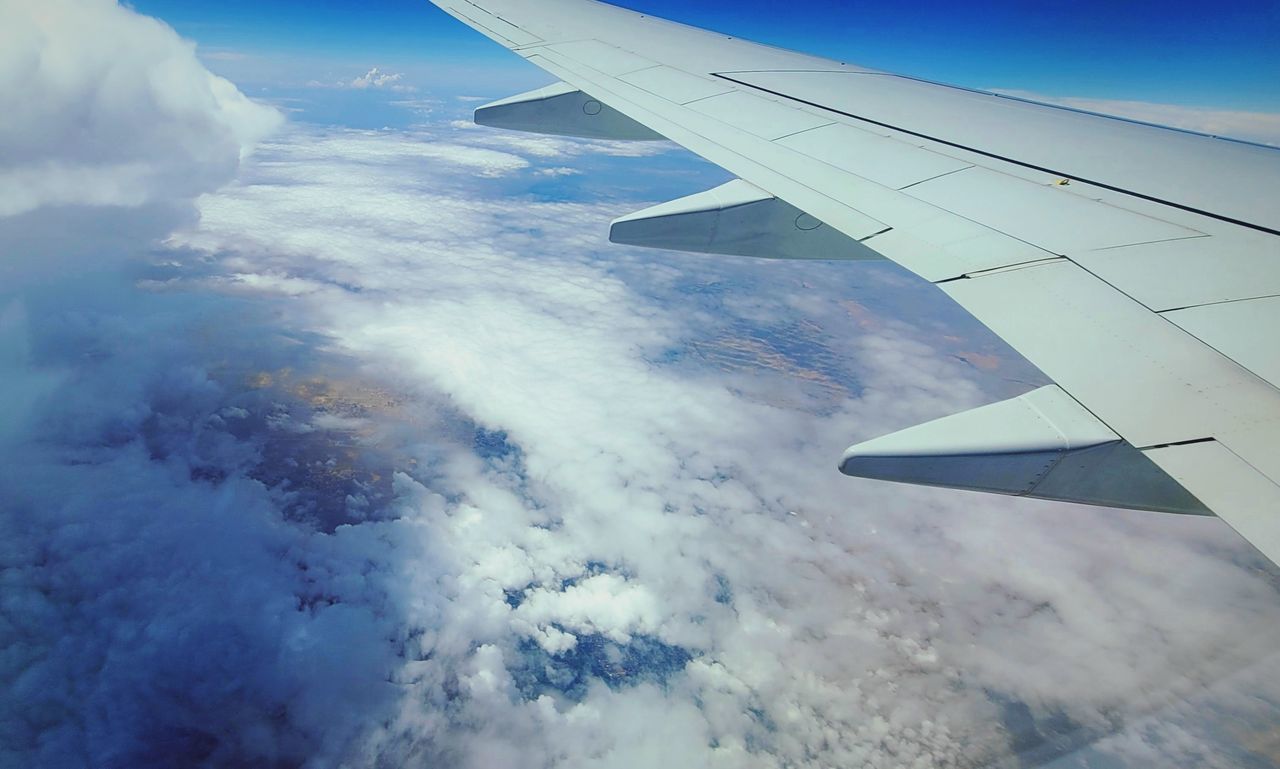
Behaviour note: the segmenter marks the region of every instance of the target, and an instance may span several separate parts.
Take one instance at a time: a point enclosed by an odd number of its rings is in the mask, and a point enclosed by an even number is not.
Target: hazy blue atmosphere
[[[1243,110],[1280,111],[1280,54],[1273,42],[1280,37],[1280,6],[1268,0],[1253,0],[1214,6],[1197,3],[1083,1],[1029,4],[1012,0],[960,4],[935,0],[900,3],[712,1],[693,3],[636,1],[621,5],[691,24],[868,66],[979,88],[1017,88],[1051,95],[1148,101]],[[309,79],[308,67],[374,63],[425,78],[469,72],[452,83],[492,85],[481,78],[497,69],[529,73],[513,56],[420,0],[390,0],[360,4],[354,13],[350,3],[283,0],[195,5],[179,0],[140,0],[133,7],[164,19],[208,49],[239,51],[270,60],[275,69]],[[236,69],[250,83],[272,78],[272,68]]]
[[[501,133],[470,123],[477,103],[548,83],[549,78],[425,3],[21,1],[0,5],[0,139],[0,522],[0,767],[1020,767],[1280,767],[1280,573],[1222,522],[849,480],[834,465],[849,443],[1029,390],[1043,377],[932,286],[889,264],[787,263],[620,248],[606,243],[612,217],[725,182],[728,174],[667,143],[630,144]],[[634,7],[772,42],[965,85],[1012,90],[1279,142],[1275,4],[1210,9],[1161,5],[876,5],[652,2]]]

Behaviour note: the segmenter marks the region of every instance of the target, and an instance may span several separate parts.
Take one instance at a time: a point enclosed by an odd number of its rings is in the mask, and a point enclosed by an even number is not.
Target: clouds
[[[40,3],[12,2],[0,9],[0,110],[7,116],[0,129],[5,161],[0,159],[0,216],[10,216],[48,205],[139,206],[195,196],[231,180],[242,155],[253,142],[279,125],[277,113],[248,100],[230,83],[207,72],[196,59],[193,47],[163,24],[106,0],[54,0]]]
[[[288,398],[257,399],[229,376],[211,372],[206,355],[236,357],[233,336],[263,328],[223,310],[196,309],[162,295],[133,301],[125,314],[110,313],[99,301],[68,313],[39,309],[40,327],[25,330],[35,347],[18,366],[6,365],[6,378],[45,379],[35,426],[5,442],[0,482],[6,587],[2,610],[4,696],[0,698],[0,764],[173,766],[205,759],[215,765],[246,761],[287,762],[350,751],[359,731],[338,723],[342,708],[358,707],[388,716],[392,625],[379,626],[367,601],[344,602],[366,589],[366,580],[343,570],[342,585],[332,581],[323,538],[282,518],[283,501],[246,473],[274,451],[267,442],[240,439],[225,420],[238,410],[260,416],[287,407]],[[197,350],[188,335],[204,322],[232,333]],[[309,692],[306,707],[288,708],[295,693]],[[353,534],[355,551],[372,532],[373,525]],[[254,334],[269,347],[270,334]]]
[[[365,74],[351,81],[349,87],[357,89],[383,89],[395,91],[410,91],[414,88],[401,82],[403,78],[403,73],[389,73],[381,72],[377,67],[373,67]]]
[[[364,74],[351,79],[342,79],[329,84],[316,80],[310,81],[309,86],[322,88],[326,87],[364,91],[387,91],[399,93],[411,93],[417,90],[414,86],[405,83],[403,73],[394,73],[384,72],[375,66]]]
[[[174,244],[222,255],[226,265],[309,281],[314,292],[260,285],[351,357],[429,403],[443,399],[483,428],[474,456],[451,455],[421,482],[450,501],[428,527],[443,550],[455,554],[433,653],[465,661],[454,717],[433,738],[463,765],[580,764],[667,760],[735,766],[795,763],[965,765],[1007,757],[1011,746],[1042,757],[1109,730],[1270,653],[1263,641],[1274,622],[1274,589],[1236,566],[1248,551],[1219,523],[850,482],[831,471],[832,458],[850,440],[977,404],[1002,376],[1023,376],[1000,348],[993,378],[978,379],[962,359],[993,354],[971,321],[946,307],[899,322],[920,289],[882,266],[854,274],[844,265],[792,265],[637,252],[603,246],[602,223],[637,202],[584,203],[533,194],[519,186],[574,154],[594,174],[615,160],[584,145],[560,151],[445,124],[415,133],[299,132],[272,146],[244,183],[203,203],[201,228],[175,236]],[[468,152],[420,153],[425,144],[503,146],[528,164],[479,174]],[[671,735],[665,748],[628,731],[623,721]],[[379,734],[376,751],[397,751],[403,735]]]

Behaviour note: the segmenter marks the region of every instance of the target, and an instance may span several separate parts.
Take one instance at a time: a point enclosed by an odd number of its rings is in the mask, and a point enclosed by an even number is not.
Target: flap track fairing
[[[553,85],[500,100],[480,107],[475,111],[474,119],[477,124],[497,128],[563,136],[612,140],[663,140],[663,136],[564,82]]]
[[[1212,514],[1203,504],[1138,450],[1123,440],[1058,386],[1049,385],[1015,398],[939,419],[853,446],[846,451],[839,469],[851,476],[1124,508],[1201,515]]]
[[[883,258],[865,245],[793,206],[742,180],[734,180],[719,187],[642,210],[615,220],[610,229],[610,241],[620,244],[703,253],[724,254],[779,259],[866,260]]]

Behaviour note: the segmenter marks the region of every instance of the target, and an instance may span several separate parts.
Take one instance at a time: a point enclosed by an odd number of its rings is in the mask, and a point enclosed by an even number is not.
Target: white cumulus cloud
[[[158,201],[191,198],[229,182],[248,147],[280,124],[278,112],[248,100],[231,83],[208,72],[196,57],[194,47],[165,25],[109,0],[13,0],[0,4],[0,145],[0,216],[19,214],[47,205],[141,206]]]
[[[395,73],[385,72],[375,66],[364,74],[350,79],[342,79],[329,83],[314,79],[307,84],[312,88],[331,88],[361,90],[381,90],[404,93],[410,93],[418,90],[413,86],[403,82],[404,77],[403,73]]]
[[[383,72],[374,66],[365,74],[352,80],[348,86],[357,89],[384,89],[396,91],[403,91],[414,90],[403,82],[403,74]]]

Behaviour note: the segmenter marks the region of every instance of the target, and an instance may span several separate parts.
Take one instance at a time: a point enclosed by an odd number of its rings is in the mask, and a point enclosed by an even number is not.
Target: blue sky
[[[1140,100],[1247,110],[1280,110],[1280,46],[1280,5],[1270,0],[1248,0],[1227,4],[1140,1],[1121,3],[1093,0],[1035,3],[1005,0],[961,4],[940,0],[776,3],[771,0],[712,0],[695,4],[665,0],[630,0],[624,5],[695,25],[895,71],[968,86],[1022,89],[1051,95]],[[162,18],[209,50],[248,53],[261,57],[258,70],[235,68],[227,74],[240,79],[298,78],[305,68],[377,66],[411,72],[430,68],[439,79],[463,79],[462,64],[489,73],[526,71],[512,56],[453,21],[423,0],[385,0],[369,3],[290,0],[234,0],[213,4],[194,4],[180,0],[136,0],[137,10]]]

